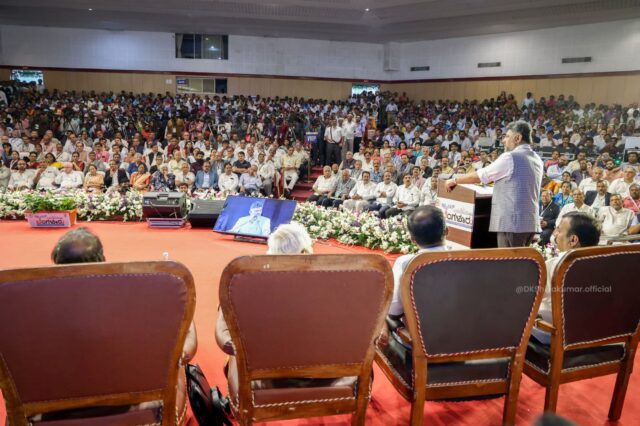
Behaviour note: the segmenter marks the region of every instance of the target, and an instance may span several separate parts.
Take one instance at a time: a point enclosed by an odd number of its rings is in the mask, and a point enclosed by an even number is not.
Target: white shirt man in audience
[[[71,154],[63,150],[63,145],[59,141],[56,145],[55,151],[53,152],[56,162],[62,163],[71,161]]]
[[[376,198],[376,184],[370,181],[370,172],[364,171],[361,176],[361,180],[358,181],[349,194],[349,199],[345,201],[342,207],[344,209],[358,213],[368,208]]]
[[[447,234],[447,229],[446,224],[442,210],[434,206],[420,206],[413,211],[409,216],[407,222],[407,227],[412,240],[419,248],[418,254],[433,251],[442,251],[447,250],[445,238]],[[389,308],[389,315],[394,319],[399,320],[404,313],[404,309],[402,299],[400,286],[401,280],[407,266],[417,254],[409,254],[398,257],[393,265],[394,287],[391,304]]]
[[[353,152],[354,146],[354,140],[357,124],[353,118],[353,114],[347,114],[346,120],[343,121],[342,126],[342,132],[344,139],[342,150],[342,156],[344,156],[348,150],[349,151]]]
[[[168,162],[169,172],[177,176],[177,174],[181,172],[183,164],[188,164],[182,157],[180,150],[174,150],[172,156],[171,160]]]
[[[58,187],[62,190],[75,189],[80,188],[83,184],[83,180],[82,173],[73,171],[73,167],[71,163],[64,163],[63,168],[61,172],[56,178],[55,182]]]
[[[414,210],[419,205],[420,199],[420,193],[418,189],[412,185],[410,174],[403,177],[403,185],[399,186],[393,200],[394,206],[388,209],[384,213],[385,217],[388,218],[402,213],[407,214]]]
[[[551,293],[552,289],[551,285],[553,273],[555,267],[567,251],[582,247],[589,247],[598,245],[600,238],[600,228],[598,222],[594,217],[578,212],[570,212],[557,222],[557,225],[554,231],[552,241],[558,250],[559,255],[546,261],[546,269],[547,273],[545,290],[538,314],[541,319],[552,324],[552,297]],[[551,337],[549,333],[535,327],[532,330],[532,337],[546,345],[550,344]]]
[[[437,178],[428,178],[422,186],[420,192],[421,198],[420,205],[436,205],[438,197],[437,192],[438,192],[437,185],[438,181]]]
[[[594,167],[591,172],[591,177],[588,177],[582,180],[579,185],[579,189],[585,194],[589,191],[597,191],[597,182],[602,180],[604,172],[602,168],[598,167]]]
[[[263,191],[266,196],[271,196],[273,188],[273,182],[276,171],[274,164],[271,158],[266,158],[266,154],[263,152],[258,153],[258,175],[261,179],[263,184]]]
[[[195,181],[195,175],[190,170],[188,163],[184,162],[181,166],[181,170],[175,174],[175,178],[176,186],[181,185],[179,184],[186,183],[190,187],[192,187]]]
[[[337,182],[337,178],[333,174],[330,166],[323,166],[323,175],[319,176],[314,184],[312,188],[313,194],[306,200],[309,202],[315,202],[316,204],[320,204],[319,202],[322,197],[326,197],[329,193],[335,189]]]
[[[20,190],[31,189],[33,186],[33,174],[31,170],[27,170],[25,161],[21,159],[17,164],[18,169],[12,173],[8,183],[8,190]]]
[[[232,165],[229,163],[227,163],[224,168],[224,173],[219,176],[218,185],[221,192],[225,195],[236,194],[239,186],[239,180],[237,175],[232,172]]]
[[[637,181],[635,179],[637,174],[635,168],[629,166],[624,169],[624,173],[623,177],[614,180],[609,186],[608,191],[612,194],[620,194],[623,199],[629,196],[629,186]]]
[[[383,217],[385,211],[392,205],[394,197],[398,187],[396,183],[392,181],[392,176],[390,172],[385,172],[383,176],[383,181],[378,183],[375,190],[376,200],[369,206],[368,210],[377,211],[379,216]]]
[[[598,218],[601,223],[602,229],[602,237],[604,238],[620,236],[625,234],[630,226],[635,216],[632,210],[623,207],[622,197],[618,194],[612,194],[610,200],[610,206],[599,209]]]
[[[38,164],[38,169],[33,179],[34,184],[36,189],[43,190],[51,190],[55,189],[55,180],[60,173],[57,168],[52,166],[48,166],[46,162],[42,162]]]
[[[595,217],[595,214],[592,208],[588,205],[584,203],[584,195],[580,189],[575,188],[572,193],[573,202],[565,205],[561,208],[560,212],[556,221],[559,222],[563,216],[571,212],[575,211],[587,214],[591,216]]]
[[[567,170],[567,158],[564,156],[560,156],[557,164],[551,165],[547,170],[547,176],[551,179],[553,179],[557,181],[561,181],[563,172]]]
[[[298,172],[300,165],[299,158],[294,153],[294,148],[290,146],[287,150],[287,154],[282,158],[282,167],[285,189],[285,195],[290,196],[291,191],[294,187],[299,177]]]

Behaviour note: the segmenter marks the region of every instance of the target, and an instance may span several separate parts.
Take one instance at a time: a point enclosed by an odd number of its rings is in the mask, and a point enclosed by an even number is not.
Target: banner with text
[[[438,205],[443,211],[446,223],[448,227],[460,229],[472,233],[474,221],[474,213],[475,205],[472,203],[468,203],[455,200],[438,198]]]

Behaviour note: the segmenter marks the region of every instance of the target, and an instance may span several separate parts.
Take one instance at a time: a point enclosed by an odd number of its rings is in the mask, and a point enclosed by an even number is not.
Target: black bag
[[[223,397],[218,387],[211,388],[199,365],[186,364],[185,370],[187,381],[187,391],[191,407],[197,421],[200,426],[233,426],[229,419],[230,412],[228,399]]]

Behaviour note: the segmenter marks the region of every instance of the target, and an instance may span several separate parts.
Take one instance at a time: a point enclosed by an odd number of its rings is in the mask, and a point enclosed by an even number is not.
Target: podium
[[[450,192],[446,192],[445,181],[441,179],[438,183],[438,193],[437,206],[443,210],[448,231],[447,240],[461,245],[468,248],[497,248],[497,234],[489,231],[493,188],[476,185],[458,185]]]

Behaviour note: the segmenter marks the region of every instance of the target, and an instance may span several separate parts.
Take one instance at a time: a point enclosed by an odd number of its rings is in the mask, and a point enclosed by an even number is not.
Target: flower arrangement
[[[381,219],[369,212],[355,213],[347,211],[323,208],[312,203],[298,203],[293,220],[303,224],[312,238],[323,240],[334,238],[341,243],[348,245],[356,245],[374,249],[380,249],[390,253],[414,253],[418,248],[412,243],[407,229],[405,216],[398,216],[388,219]],[[56,192],[37,193],[33,192],[14,192],[0,193],[0,219],[23,219],[26,212],[36,208],[40,211],[50,208],[56,211],[77,208],[78,219],[86,221],[108,220],[139,221],[143,220],[142,203],[143,194],[133,190],[123,193],[116,191],[108,191],[104,193],[90,193],[79,190],[64,193]],[[224,199],[220,194],[210,194],[207,199]]]
[[[417,251],[417,247],[412,242],[407,229],[405,216],[398,216],[388,219],[381,219],[369,212],[363,212],[358,214],[347,211],[323,208],[312,203],[299,203],[294,214],[293,220],[303,224],[312,238],[319,239],[335,238],[339,242],[349,245],[357,245],[373,249],[380,249],[390,253],[413,253]]]
[[[545,261],[549,260],[558,256],[560,254],[559,253],[556,247],[552,244],[548,244],[543,247],[536,243],[532,243],[531,247],[535,248],[543,257]]]

